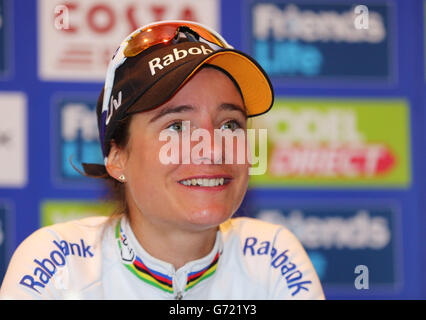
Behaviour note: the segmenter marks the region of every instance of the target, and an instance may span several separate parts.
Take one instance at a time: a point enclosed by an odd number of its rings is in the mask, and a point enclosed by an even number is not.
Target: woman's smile
[[[228,187],[232,180],[232,176],[228,175],[220,174],[213,175],[194,175],[178,181],[178,184],[186,187],[186,189],[194,191],[220,191],[224,190]]]

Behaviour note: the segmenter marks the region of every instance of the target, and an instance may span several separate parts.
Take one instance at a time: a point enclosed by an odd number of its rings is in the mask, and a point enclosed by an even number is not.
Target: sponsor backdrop
[[[267,157],[259,158],[266,169],[265,174],[251,176],[249,191],[237,215],[245,215],[284,225],[295,233],[306,249],[322,281],[328,299],[426,299],[426,276],[421,272],[426,266],[426,160],[426,143],[425,28],[426,2],[421,0],[369,0],[362,3],[344,0],[186,0],[182,1],[166,0],[0,0],[0,282],[7,267],[11,254],[22,241],[39,227],[85,216],[107,215],[114,209],[111,203],[99,204],[105,193],[101,182],[85,178],[73,169],[83,162],[103,162],[97,135],[95,108],[108,60],[123,37],[138,26],[160,19],[189,19],[206,24],[220,31],[231,44],[255,57],[271,76],[276,95],[275,105],[271,112],[252,121],[254,128],[267,128]]]
[[[6,2],[3,0],[1,1],[0,2],[0,46],[1,48],[5,48],[7,44],[6,39],[7,36],[9,32],[8,27],[8,20],[6,19],[10,18],[6,15],[7,11]],[[0,53],[0,76],[4,76],[6,74],[8,65],[7,60],[7,50],[3,49],[2,49]]]
[[[13,240],[11,232],[13,232],[12,227],[9,223],[10,215],[9,209],[10,211],[9,205],[4,202],[0,200],[0,277],[3,277],[6,269],[9,258],[10,252],[9,253],[10,246],[10,242]]]

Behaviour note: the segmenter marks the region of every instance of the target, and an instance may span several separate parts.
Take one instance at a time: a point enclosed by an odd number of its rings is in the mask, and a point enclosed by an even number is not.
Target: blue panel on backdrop
[[[81,171],[81,162],[92,163],[103,163],[103,159],[99,142],[98,135],[96,115],[96,102],[97,98],[95,95],[82,97],[80,94],[68,94],[63,96],[56,95],[53,105],[56,115],[54,118],[55,124],[54,136],[59,145],[53,149],[56,161],[56,176],[57,180],[68,182],[84,181],[88,182],[89,180],[74,169],[70,161]]]
[[[385,203],[367,204],[350,202],[339,205],[334,201],[330,201],[331,205],[318,204],[314,202],[310,202],[288,204],[277,200],[266,203],[252,205],[248,209],[249,215],[267,221],[283,225],[290,229],[302,243],[309,255],[325,288],[337,288],[345,292],[352,293],[357,290],[354,283],[356,277],[355,270],[357,266],[367,266],[369,274],[369,294],[396,291],[400,283],[401,261],[398,249],[401,245],[399,211],[395,205],[389,205]]]
[[[247,20],[250,25],[246,30],[252,30],[248,45],[253,56],[273,79],[343,79],[352,81],[363,80],[373,80],[388,81],[393,77],[391,45],[392,41],[392,28],[390,16],[390,7],[385,3],[372,4],[356,9],[355,5],[350,3],[336,3],[336,1],[313,1],[300,3],[288,1],[274,0],[270,1],[252,1],[247,11],[250,16]]]
[[[8,263],[8,250],[7,246],[9,234],[11,230],[8,227],[7,215],[7,211],[6,206],[1,203],[0,204],[0,284],[1,282],[6,271],[6,270]]]
[[[6,13],[6,0],[0,0],[0,77],[2,77],[7,71],[7,52],[8,48],[6,40],[7,30],[9,24],[8,23],[7,18],[8,20],[8,16]]]

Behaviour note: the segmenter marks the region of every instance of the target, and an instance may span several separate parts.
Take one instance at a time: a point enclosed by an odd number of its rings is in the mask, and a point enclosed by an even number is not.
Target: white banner
[[[27,114],[26,116],[27,103],[25,94],[17,92],[10,93],[2,92],[0,95],[0,187],[13,188],[20,188],[25,186],[28,180],[27,173]]]
[[[39,76],[41,80],[52,81],[104,81],[106,67],[114,52],[125,37],[140,26],[159,20],[180,19],[196,21],[209,26],[218,31],[220,24],[220,0],[147,0],[143,1],[131,0],[70,0],[65,2],[60,0],[38,0],[39,48]]]

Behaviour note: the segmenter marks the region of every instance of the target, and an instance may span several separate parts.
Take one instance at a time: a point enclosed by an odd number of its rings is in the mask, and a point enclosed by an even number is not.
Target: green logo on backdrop
[[[115,208],[113,203],[107,203],[91,201],[58,201],[44,201],[41,206],[41,227],[59,223],[94,216],[109,216]]]
[[[250,186],[286,186],[317,187],[329,186],[366,187],[407,187],[411,182],[410,161],[410,143],[409,108],[405,100],[394,99],[280,99],[276,100],[274,106],[269,113],[253,119],[252,128],[268,128],[268,166],[265,175],[250,176]]]

